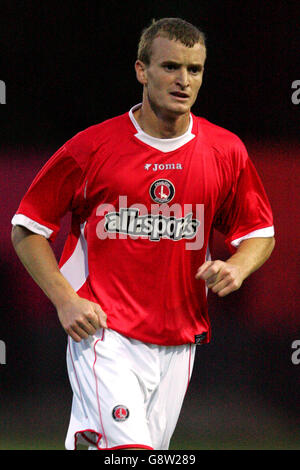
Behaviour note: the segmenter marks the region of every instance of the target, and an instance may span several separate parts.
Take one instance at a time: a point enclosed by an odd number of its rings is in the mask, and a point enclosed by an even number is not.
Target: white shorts
[[[175,429],[192,371],[195,354],[195,344],[175,346],[157,346],[128,338],[112,330],[101,330],[94,335],[77,343],[69,337],[67,353],[67,362],[69,377],[73,392],[71,416],[65,444],[67,450],[76,450],[78,444],[85,444],[100,450],[136,447],[152,450],[168,449],[170,440]]]

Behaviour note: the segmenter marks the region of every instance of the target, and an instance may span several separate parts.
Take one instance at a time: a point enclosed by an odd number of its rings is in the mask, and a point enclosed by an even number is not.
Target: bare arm
[[[271,237],[269,238],[252,238],[242,241],[235,254],[225,261],[218,260],[205,262],[198,270],[196,275],[196,279],[202,279],[206,281],[208,288],[222,297],[240,288],[244,280],[252,273],[264,264],[270,256],[275,246],[275,239]]]
[[[106,315],[98,304],[79,297],[72,287],[60,272],[56,258],[50,245],[47,239],[41,235],[36,234],[21,226],[14,226],[12,230],[12,242],[16,252],[21,261],[31,276],[51,301],[56,308],[60,322],[65,330],[75,341],[79,341],[91,334],[94,334],[97,329],[101,327],[107,328],[106,319]]]

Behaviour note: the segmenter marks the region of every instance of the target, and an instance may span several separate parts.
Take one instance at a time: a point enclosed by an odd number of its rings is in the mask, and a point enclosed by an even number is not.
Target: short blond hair
[[[137,59],[148,65],[150,64],[152,49],[152,43],[155,38],[159,36],[165,37],[171,40],[176,40],[188,47],[193,47],[195,44],[199,43],[206,47],[206,38],[204,32],[185,20],[178,18],[164,18],[157,20],[153,19],[150,25],[143,30],[139,41]]]

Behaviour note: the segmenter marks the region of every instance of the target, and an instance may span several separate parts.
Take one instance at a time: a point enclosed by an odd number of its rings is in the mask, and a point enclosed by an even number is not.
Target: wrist
[[[237,254],[232,255],[226,262],[231,265],[233,265],[239,270],[239,274],[242,281],[246,279],[251,273],[251,266],[250,266],[248,258],[244,255],[240,253],[235,253]]]
[[[79,298],[78,294],[76,292],[64,277],[63,278],[60,272],[58,276],[53,278],[52,283],[48,284],[48,288],[46,293],[49,298],[55,307],[56,309],[60,309],[65,305],[74,301]]]
[[[51,300],[53,304],[57,310],[61,309],[77,300],[79,298],[78,294],[74,291],[69,293],[64,292],[60,293],[56,293]]]

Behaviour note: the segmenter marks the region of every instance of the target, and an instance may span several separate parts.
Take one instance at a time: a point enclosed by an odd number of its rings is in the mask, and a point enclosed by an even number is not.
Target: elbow
[[[18,226],[13,225],[15,226],[12,227],[11,234],[11,241],[14,248],[15,248],[16,244],[17,244],[18,232]]]
[[[275,247],[275,237],[271,237],[269,240],[269,248],[268,246],[269,250],[268,250],[269,252],[268,257],[271,256],[272,253]]]
[[[14,248],[15,250],[20,241],[21,241],[30,234],[33,233],[24,227],[19,225],[15,225],[12,227],[11,234],[11,241]]]
[[[275,237],[272,237],[271,240],[271,252],[274,250],[276,242],[275,241]]]

